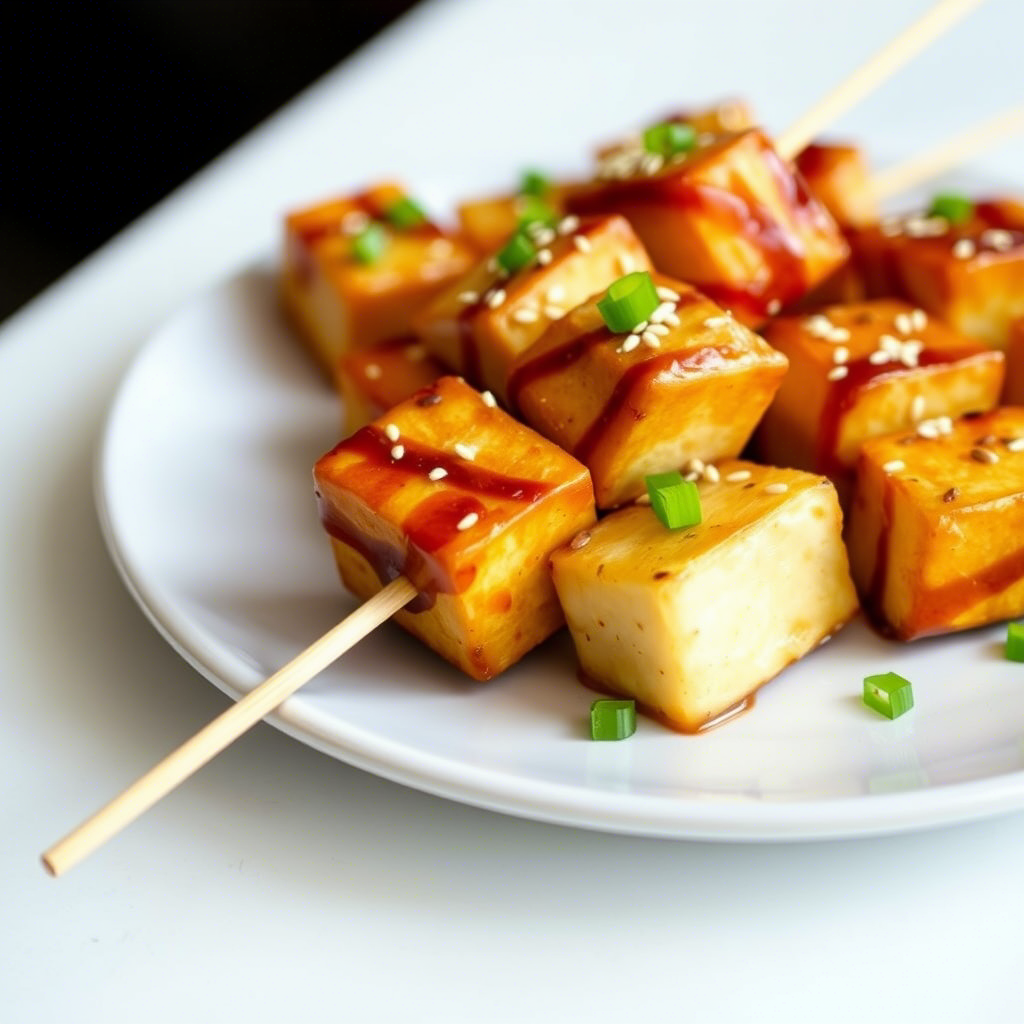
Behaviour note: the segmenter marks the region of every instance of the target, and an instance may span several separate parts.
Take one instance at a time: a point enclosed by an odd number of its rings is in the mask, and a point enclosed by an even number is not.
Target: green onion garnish
[[[636,730],[636,717],[635,700],[626,700],[598,699],[591,704],[591,735],[593,740],[621,740],[634,734]]]
[[[643,132],[643,145],[648,152],[667,157],[675,156],[680,153],[688,152],[696,147],[697,134],[692,125],[674,122],[664,122],[652,126]]]
[[[869,707],[888,718],[895,719],[910,710],[914,705],[911,683],[896,673],[891,672],[865,677],[863,685],[863,702]]]
[[[553,226],[558,219],[556,211],[544,200],[534,195],[523,195],[518,198],[516,205],[517,218],[520,226],[524,226],[534,223],[540,223],[546,226]]]
[[[607,327],[615,333],[629,333],[639,324],[648,319],[660,303],[656,288],[650,274],[644,270],[628,274],[613,282],[609,287],[604,297],[598,301],[597,307]]]
[[[401,230],[409,230],[423,225],[427,220],[427,215],[421,206],[414,200],[408,196],[404,196],[387,209],[386,214],[389,221],[397,228]]]
[[[501,250],[496,254],[496,260],[500,267],[509,274],[513,274],[532,264],[537,255],[537,248],[524,230],[520,230],[515,233]]]
[[[544,197],[551,190],[552,184],[549,178],[542,173],[534,169],[529,169],[523,172],[520,185],[520,193],[524,195],[531,195],[537,197]]]
[[[927,214],[932,217],[941,217],[951,224],[960,224],[969,220],[974,215],[974,204],[970,199],[960,194],[948,193],[935,195]]]
[[[1024,622],[1009,623],[1008,628],[1006,644],[1006,657],[1010,660],[1020,662],[1024,662]]]
[[[389,239],[386,231],[380,223],[372,222],[352,239],[351,253],[354,259],[361,264],[370,265],[379,261],[387,247]]]
[[[694,482],[684,480],[678,471],[649,475],[645,481],[652,509],[665,527],[672,530],[701,524],[702,515],[698,490]]]

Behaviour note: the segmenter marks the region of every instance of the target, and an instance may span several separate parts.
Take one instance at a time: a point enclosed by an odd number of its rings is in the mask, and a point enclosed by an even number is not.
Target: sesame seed
[[[506,293],[504,289],[498,288],[488,293],[485,301],[489,308],[496,309],[502,305],[506,298]]]
[[[993,464],[999,462],[999,456],[994,452],[986,448],[976,447],[971,449],[970,456],[974,461],[984,464]]]
[[[951,487],[942,495],[942,500],[947,503],[954,501],[959,495],[959,489],[955,487]]]
[[[906,468],[904,460],[897,459],[895,460],[891,460],[883,464],[882,469],[887,474],[900,472]]]
[[[442,467],[435,467],[429,471],[428,478],[432,481],[438,481],[448,476],[448,471]]]
[[[556,284],[548,288],[545,294],[546,301],[553,303],[561,303],[565,298],[566,293],[564,285]]]
[[[456,442],[453,447],[456,454],[468,461],[474,461],[478,450],[476,447],[460,442]]]
[[[542,248],[537,253],[537,261],[540,265],[545,266],[549,265],[552,262],[553,256],[550,249]]]
[[[496,408],[497,404],[495,397],[491,391],[486,390],[481,393],[482,400],[486,407]]]
[[[974,242],[970,239],[962,238],[955,243],[952,248],[953,255],[956,259],[965,260],[972,258],[976,253],[976,247]]]
[[[656,323],[652,322],[648,330],[653,333],[661,337],[667,336],[670,332],[670,329],[662,323]]]
[[[382,368],[377,364],[368,364],[365,368],[364,372],[366,377],[371,380],[379,380],[382,376]]]
[[[936,237],[947,233],[948,223],[944,217],[911,217],[904,222],[903,228],[909,236],[915,238]]]
[[[720,480],[720,473],[716,466],[708,463],[703,472],[704,479],[711,483],[718,483]]]
[[[821,314],[815,314],[803,322],[804,329],[814,336],[821,338],[825,338],[829,336],[834,328],[828,318]]]
[[[575,235],[573,238],[573,244],[578,251],[582,253],[589,253],[592,249],[592,244],[589,238],[583,235]]]
[[[465,531],[476,525],[479,521],[479,514],[475,512],[471,512],[466,515],[458,522],[457,527],[458,531]]]
[[[684,464],[684,469],[696,472],[699,474],[704,472],[705,464],[703,460],[697,457],[693,457]]]
[[[393,460],[400,460],[404,457],[405,451],[404,445],[397,444],[392,447],[390,453]]]
[[[926,329],[928,322],[927,314],[921,309],[917,308],[909,314],[912,327],[914,331],[920,332]]]
[[[639,496],[635,500],[635,505],[651,505],[651,500],[650,495],[645,493]]]
[[[632,351],[638,347],[641,339],[637,334],[630,334],[623,342],[619,350],[622,353],[627,353]]]
[[[442,396],[433,391],[417,399],[416,400],[416,404],[421,407],[429,407],[442,403]]]
[[[910,334],[913,328],[910,316],[905,313],[898,313],[894,319],[894,324],[897,331],[902,334],[906,335]]]
[[[617,259],[617,263],[620,271],[623,275],[631,273],[635,270],[635,260],[632,254],[625,251],[620,253]]]
[[[767,305],[766,310],[769,315],[776,315],[781,310],[782,306],[781,300],[773,299]]]
[[[464,304],[469,305],[475,304],[480,301],[480,296],[478,292],[469,290],[459,293],[458,297],[458,301]]]
[[[369,225],[370,219],[367,213],[361,210],[350,210],[342,217],[340,226],[342,233],[349,236],[358,234],[362,231]]]
[[[584,547],[590,543],[592,536],[589,531],[582,531],[575,536],[570,543],[570,549],[574,550],[578,550]]]
[[[869,363],[873,365],[883,365],[891,361],[891,357],[889,353],[881,349],[879,349],[871,353],[868,357]]]
[[[537,322],[539,319],[539,313],[534,309],[526,307],[520,307],[512,313],[512,320],[521,324],[528,324]]]
[[[645,174],[652,175],[658,172],[664,166],[664,159],[660,154],[648,153],[641,159],[641,168]]]
[[[573,214],[565,217],[558,223],[557,228],[559,234],[564,235],[571,234],[577,230],[580,224],[579,218]]]
[[[443,238],[438,238],[431,241],[427,248],[428,255],[434,258],[443,258],[450,255],[454,246],[450,240]]]
[[[641,334],[648,329],[649,324],[649,320],[642,320],[633,327],[632,332],[634,333]]]
[[[902,342],[897,338],[889,334],[882,334],[879,338],[879,344],[881,349],[891,354],[895,354],[899,352]]]
[[[916,433],[921,437],[927,439],[937,439],[939,436],[939,430],[932,419],[920,422],[916,427]]]
[[[849,329],[842,327],[832,327],[827,336],[827,341],[834,343],[839,343],[849,341],[851,335]]]
[[[535,222],[530,227],[532,238],[536,245],[541,247],[545,247],[551,244],[557,237],[555,232],[550,228]]]
[[[914,397],[911,404],[911,419],[916,422],[921,419],[924,415],[926,407],[926,402],[924,396],[919,394]]]
[[[666,286],[656,286],[656,292],[659,298],[665,302],[678,302],[681,295],[674,290]]]
[[[701,474],[696,471],[691,470],[684,475],[683,479],[688,482],[695,482],[700,479]]]
[[[550,303],[545,305],[543,310],[544,314],[548,319],[555,320],[561,319],[565,314],[565,310],[561,307]]]
[[[660,348],[661,344],[661,341],[657,334],[650,330],[646,330],[641,333],[641,340],[647,347],[654,348]]]
[[[833,363],[838,364],[844,364],[848,362],[850,353],[848,348],[844,346],[838,346],[833,350],[832,355]]]
[[[741,469],[728,473],[725,478],[727,482],[742,482],[748,480],[752,475],[750,470]]]
[[[880,226],[881,233],[886,237],[894,237],[903,233],[903,224],[900,218],[895,216],[889,216],[882,219]]]
[[[848,375],[849,371],[848,367],[844,365],[834,366],[827,374],[827,379],[830,381],[837,381],[843,379]]]
[[[1007,449],[1012,452],[1020,452],[1024,451],[1024,437],[1017,438],[1011,439],[1005,442]]]
[[[729,317],[723,316],[714,316],[706,319],[703,323],[703,327],[712,329],[729,325],[731,321]]]
[[[788,491],[788,484],[779,482],[769,484],[764,487],[764,492],[768,494],[777,495],[785,493]]]
[[[400,437],[400,429],[393,423],[389,423],[384,427],[384,432],[388,439],[393,442],[397,442]]]
[[[662,319],[663,323],[671,327],[679,327],[681,322],[677,314],[673,313],[666,314]]]

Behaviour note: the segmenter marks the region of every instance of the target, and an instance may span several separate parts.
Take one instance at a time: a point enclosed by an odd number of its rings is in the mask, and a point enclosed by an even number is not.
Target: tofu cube
[[[1004,404],[1024,405],[1024,319],[1013,321],[1011,326],[1006,356],[1007,364],[1004,391]]]
[[[518,227],[521,219],[532,198],[518,193],[466,201],[458,206],[458,216],[463,235],[480,253],[491,253],[500,247]],[[574,186],[554,183],[544,196],[542,201],[558,216],[564,214],[564,197]]]
[[[1024,204],[1011,200],[988,200],[976,202],[972,218],[956,226],[941,218],[919,214],[884,219],[879,225],[850,233],[855,262],[864,280],[867,294],[873,297],[894,296],[905,298],[946,322],[958,332],[1000,349],[1007,348],[1011,321],[1024,316]]]
[[[919,309],[894,299],[828,307],[808,317],[777,317],[762,328],[766,341],[788,358],[790,369],[758,430],[759,455],[768,462],[830,475],[844,499],[848,496],[860,447],[867,439],[907,429],[919,421],[990,409],[998,404],[1004,376],[1004,356],[978,342],[965,339]]]
[[[703,517],[701,525],[675,530],[665,528],[647,505],[622,508],[551,556],[553,577],[583,672],[601,689],[637,699],[639,705],[684,732],[700,731],[743,705],[757,689],[842,627],[857,611],[857,601],[841,536],[842,517],[834,489],[826,479],[801,472],[732,461],[719,464],[720,481],[699,483]]]
[[[567,208],[582,215],[619,213],[629,220],[659,271],[694,285],[746,323],[755,324],[802,297],[846,261],[848,248],[834,220],[759,130],[724,135],[666,161],[658,155],[641,152],[629,160],[618,154],[601,164],[596,182],[575,192],[567,201]]]
[[[415,319],[415,330],[433,354],[477,386],[484,387],[505,399],[507,378],[515,358],[542,334],[548,325],[628,271],[651,269],[648,255],[625,220],[619,217],[570,218],[563,219],[557,228],[535,235],[545,259],[510,276],[501,272],[492,257],[479,263],[470,273],[451,286]]]
[[[571,453],[590,468],[599,507],[613,508],[643,493],[645,475],[677,469],[695,457],[704,461],[739,455],[786,373],[786,358],[690,286],[655,273],[654,280],[666,300],[651,318],[651,327],[640,336],[614,333],[607,328],[597,307],[600,293],[551,326],[535,345],[519,356],[509,382],[510,402],[533,427]]]
[[[876,224],[880,218],[872,184],[870,170],[861,152],[856,146],[839,143],[813,143],[800,152],[794,162],[797,170],[803,178],[811,192],[826,208],[841,228],[853,228]]]
[[[477,257],[468,244],[427,222],[411,228],[401,228],[390,222],[387,212],[407,194],[399,185],[382,184],[357,195],[329,201],[289,215],[285,223],[285,247],[281,279],[282,298],[311,352],[333,380],[340,357],[353,348],[368,347],[409,332],[412,316],[452,280],[464,274]],[[371,221],[385,225],[388,239],[377,261],[363,264],[354,257],[353,240]]]
[[[1006,407],[984,414],[962,418],[925,438],[914,432],[870,440],[862,446],[849,525],[848,542],[853,572],[866,609],[882,630],[902,640],[966,629],[1024,615],[1024,408]]]
[[[592,487],[586,469],[569,455],[482,399],[481,395],[457,378],[446,377],[345,440],[316,463],[314,477],[321,514],[343,582],[350,591],[365,599],[402,574],[418,588],[419,596],[394,617],[399,624],[472,678],[484,681],[500,673],[561,626],[564,620],[546,566],[551,550],[595,521]]]
[[[349,435],[433,383],[449,371],[431,356],[415,337],[404,337],[372,349],[354,350],[341,358],[337,368],[337,386],[342,399],[345,433]]]

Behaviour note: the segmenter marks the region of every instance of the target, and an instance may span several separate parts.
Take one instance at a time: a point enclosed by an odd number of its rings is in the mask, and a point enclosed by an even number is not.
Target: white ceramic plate
[[[399,782],[461,801],[527,817],[618,832],[726,840],[774,840],[884,833],[966,820],[1024,806],[1024,668],[1002,658],[1003,627],[905,646],[883,641],[858,622],[761,690],[754,710],[705,735],[682,736],[644,718],[629,741],[597,744],[586,737],[590,692],[577,683],[570,643],[563,633],[491,684],[473,684],[391,624],[384,626],[279,709],[273,724],[326,753]],[[221,689],[236,697],[251,688],[356,606],[339,585],[313,501],[310,466],[340,436],[340,412],[334,395],[314,371],[278,310],[270,268],[259,266],[242,273],[180,312],[153,337],[130,369],[111,412],[96,472],[100,517],[113,558],[147,615],[176,649]],[[892,723],[861,706],[862,676],[890,669],[913,680],[916,708]]]

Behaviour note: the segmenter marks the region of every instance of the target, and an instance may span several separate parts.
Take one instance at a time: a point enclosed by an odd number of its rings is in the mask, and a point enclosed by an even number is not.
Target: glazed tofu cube
[[[342,357],[337,367],[337,385],[342,398],[345,433],[349,435],[448,373],[447,369],[429,355],[422,343],[412,337],[405,337],[369,350],[355,350]]]
[[[399,185],[379,185],[361,194],[328,202],[289,215],[286,220],[285,249],[281,281],[283,300],[311,351],[333,380],[340,357],[353,348],[368,347],[409,332],[412,316],[452,280],[465,273],[477,256],[465,241],[445,234],[428,220],[407,228],[393,222],[392,209],[407,195]],[[359,262],[356,237],[371,223],[380,224],[384,232],[380,253],[370,262]]]
[[[860,446],[869,438],[906,429],[923,420],[991,409],[998,404],[1004,373],[1003,355],[962,337],[920,310],[894,299],[829,307],[808,317],[778,317],[763,327],[764,338],[788,358],[790,369],[758,431],[759,454],[768,462],[831,475],[845,501],[848,495]]]
[[[659,271],[694,285],[746,323],[755,324],[802,297],[843,263],[849,250],[835,222],[759,130],[723,136],[667,161],[650,152],[630,161],[616,155],[602,165],[596,183],[571,195],[566,206],[578,214],[620,214],[628,219]]]
[[[1011,321],[1024,315],[1024,204],[1011,200],[988,200],[975,203],[973,215],[963,223],[951,224],[943,218],[919,214],[885,219],[877,226],[850,233],[850,241],[868,296],[901,296],[948,323],[954,330],[1003,350],[1007,346]]]
[[[493,257],[479,263],[469,274],[451,286],[415,319],[415,329],[432,353],[472,382],[505,398],[508,374],[516,357],[536,340],[552,322],[629,271],[651,269],[646,252],[625,220],[619,217],[579,218],[567,217],[554,229],[542,229],[536,234],[539,261],[509,277],[498,268]]]
[[[561,626],[563,619],[546,566],[551,550],[594,521],[593,493],[587,470],[570,456],[503,412],[459,379],[447,376],[346,440],[318,461],[313,472],[322,516],[345,587],[365,599],[402,574],[415,584],[420,596],[395,616],[395,621],[474,679],[488,679],[504,670]]]
[[[506,194],[506,195],[466,201],[458,206],[458,215],[463,235],[482,253],[491,253],[500,247],[518,227],[533,203],[533,197],[520,194]],[[553,214],[560,217],[564,212],[565,195],[572,189],[572,185],[555,183],[542,196],[543,202]]]
[[[796,156],[795,165],[811,192],[826,208],[841,228],[855,228],[875,224],[879,219],[879,213],[873,190],[870,171],[861,152],[856,146],[838,143],[812,143]]]
[[[866,442],[861,451],[848,537],[853,572],[867,611],[884,631],[902,640],[966,629],[1024,615],[1024,408],[1006,407],[981,415],[961,418],[938,432],[899,434]]]
[[[1016,320],[1011,326],[1008,346],[1006,354],[1007,364],[1006,382],[1004,389],[1004,404],[1024,405],[1024,320]]]
[[[643,493],[645,475],[679,468],[693,458],[706,461],[739,454],[775,393],[786,371],[786,358],[692,287],[657,274],[652,276],[664,300],[641,335],[616,334],[607,328],[597,306],[599,294],[553,325],[515,364],[509,384],[510,400],[532,426],[570,452],[590,469],[599,508],[613,508]]]
[[[635,698],[643,707],[685,732],[699,731],[740,707],[758,688],[835,632],[856,613],[857,601],[841,536],[842,518],[835,492],[826,479],[801,472],[732,461],[719,464],[720,481],[699,483],[703,523],[674,531],[663,526],[649,506],[635,505],[613,513],[552,556],[553,577],[583,671],[601,689]]]

